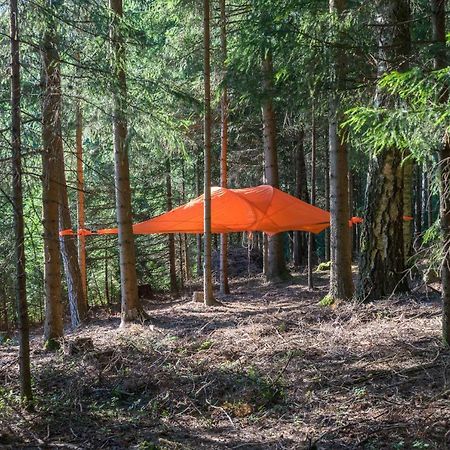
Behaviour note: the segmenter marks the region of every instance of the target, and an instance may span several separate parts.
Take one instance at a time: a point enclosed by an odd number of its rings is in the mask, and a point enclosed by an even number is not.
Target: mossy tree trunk
[[[405,263],[403,237],[403,185],[402,148],[386,148],[373,156],[370,160],[366,198],[365,217],[362,227],[360,267],[357,297],[362,300],[375,300],[395,292],[406,291],[408,286],[405,274]],[[377,10],[376,18],[379,31],[377,68],[379,77],[393,70],[403,71],[407,69],[410,50],[410,12],[408,0],[378,0],[376,4]],[[394,107],[399,104],[399,99],[387,93],[377,90],[375,98],[376,107],[385,108]]]

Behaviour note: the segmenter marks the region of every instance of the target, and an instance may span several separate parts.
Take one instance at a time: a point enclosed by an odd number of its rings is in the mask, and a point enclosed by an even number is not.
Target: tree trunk
[[[263,81],[263,92],[264,98],[262,106],[263,126],[264,157],[265,169],[265,177],[267,184],[279,189],[278,159],[276,141],[276,125],[275,112],[273,106],[273,75],[272,58],[269,51],[264,57],[262,65]],[[285,279],[288,275],[283,253],[283,234],[279,233],[268,237],[268,251],[267,268],[265,274],[268,281],[279,281]]]
[[[441,147],[439,155],[440,163],[439,162],[441,196],[440,207],[440,221],[443,246],[443,259],[441,269],[443,310],[442,327],[443,339],[446,345],[450,345],[450,137],[447,131],[444,137],[444,141]],[[433,40],[436,45],[434,59],[434,68],[438,70],[447,67],[448,63],[448,57],[446,49],[445,0],[431,0],[432,35]],[[445,85],[440,95],[439,101],[444,104],[448,101],[449,91],[448,85]]]
[[[329,144],[325,146],[325,172],[324,176],[325,180],[325,209],[330,212],[330,159]],[[331,247],[330,234],[330,230],[328,227],[325,231],[325,248],[324,255],[327,262],[331,260]]]
[[[401,149],[396,148],[387,148],[373,156],[370,162],[366,201],[366,215],[362,227],[362,238],[358,295],[361,300],[375,300],[398,291],[406,291],[408,287],[405,272],[403,238],[403,178]],[[401,72],[407,69],[407,63],[410,52],[410,13],[408,0],[377,0],[377,21],[379,26],[378,77],[395,69]],[[377,107],[395,107],[399,100],[393,95],[377,90],[375,100]]]
[[[118,224],[118,233],[120,264],[121,294],[121,326],[125,326],[129,322],[146,318],[138,296],[135,251],[132,223],[131,189],[130,187],[127,126],[127,92],[125,68],[125,45],[121,30],[123,14],[122,0],[110,0],[110,7],[112,14],[110,25],[110,31],[112,51],[114,80],[113,85],[113,126],[114,144],[116,211]]]
[[[350,216],[349,199],[348,166],[348,153],[344,135],[340,128],[343,114],[341,104],[341,96],[345,88],[346,65],[345,52],[341,49],[335,49],[333,57],[334,84],[329,102],[329,144],[330,166],[330,211],[331,215],[330,242],[331,247],[330,251],[331,261],[330,284],[329,297],[335,300],[349,300],[353,294],[353,284],[351,268],[352,256],[352,248],[351,235],[348,224]],[[347,0],[330,0],[330,12],[342,21],[347,5]]]
[[[227,171],[228,132],[228,95],[226,83],[226,66],[227,52],[226,19],[226,9],[225,0],[220,0],[221,31],[220,36],[221,41],[222,65],[222,78],[223,88],[221,100],[221,144],[220,167],[220,173],[221,187],[228,188]],[[228,278],[228,243],[227,234],[220,234],[220,292],[223,294],[230,294]]]
[[[415,201],[414,222],[414,226],[415,236],[417,240],[422,231],[422,215],[423,217],[422,210],[422,171],[421,167],[418,163],[416,166],[416,172],[415,195]]]
[[[19,343],[20,390],[22,402],[30,406],[33,400],[32,395],[30,361],[29,326],[26,285],[25,244],[23,206],[21,150],[21,108],[20,104],[21,98],[20,75],[20,56],[17,0],[10,0],[10,36],[11,70],[10,92],[11,96],[11,137],[12,159],[12,179],[14,218],[15,244],[16,284],[16,300],[18,316]],[[8,329],[8,318],[5,294],[4,299],[4,312],[6,329]]]
[[[175,235],[173,233],[169,233],[168,236],[169,258],[170,289],[172,294],[177,295],[178,293],[178,287],[176,269]],[[167,212],[173,209],[172,189],[171,174],[171,169],[170,160],[167,156],[166,163],[166,184],[167,206]]]
[[[403,215],[413,217],[413,185],[414,163],[412,159],[409,158],[403,162]],[[407,268],[410,264],[410,259],[412,255],[413,245],[413,222],[403,220],[403,235],[404,247],[405,265]]]
[[[212,145],[211,140],[211,130],[212,126],[211,109],[210,66],[210,7],[209,0],[203,0],[204,17],[203,21],[204,41],[204,272],[203,276],[204,298],[204,302],[206,306],[211,306],[217,303],[213,296],[212,281],[212,267],[211,218],[211,149]]]
[[[306,202],[309,202],[307,175],[304,151],[304,141],[305,133],[303,125],[299,132],[298,143],[296,150],[295,165],[296,191],[295,193],[296,197]],[[305,264],[305,258],[307,251],[305,243],[305,234],[297,231],[294,234],[294,266],[299,267]]]
[[[85,210],[84,181],[83,158],[83,151],[82,132],[83,120],[80,100],[77,100],[76,109],[76,147],[77,169],[77,213],[78,231],[85,229]],[[87,285],[86,251],[86,237],[82,234],[78,234],[78,260],[85,303],[85,309],[88,310]]]
[[[42,154],[43,182],[42,188],[44,243],[44,275],[45,297],[46,302],[44,331],[45,347],[50,350],[59,348],[60,344],[59,340],[63,337],[63,308],[61,298],[61,273],[58,225],[60,194],[59,175],[59,151],[58,147],[60,138],[54,126],[61,112],[60,72],[59,59],[52,25],[48,25],[44,38],[41,51],[43,66],[43,79],[42,132],[43,150]]]
[[[311,136],[311,204],[315,206],[316,186],[316,130],[315,117],[314,98],[313,101],[312,107]],[[312,290],[314,286],[313,271],[313,253],[314,245],[315,241],[313,233],[309,232],[308,235],[308,288]]]
[[[76,327],[86,318],[87,312],[86,303],[80,270],[78,263],[78,258],[75,235],[60,236],[60,247],[61,253],[67,285],[72,329]],[[72,228],[68,198],[64,158],[61,124],[60,114],[55,119],[53,126],[57,139],[55,143],[57,147],[58,155],[59,187],[60,198],[59,215],[59,226],[61,230],[71,230]]]
[[[196,255],[197,275],[199,277],[201,277],[203,272],[202,269],[202,235],[197,233],[196,238],[196,245],[197,251]],[[201,187],[200,164],[200,159],[198,157],[196,167],[196,196],[201,196]]]

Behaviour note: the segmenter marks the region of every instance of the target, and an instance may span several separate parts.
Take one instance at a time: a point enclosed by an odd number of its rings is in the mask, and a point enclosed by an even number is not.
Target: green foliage
[[[333,305],[335,300],[331,295],[327,294],[326,296],[322,298],[319,302],[319,305],[322,306],[327,307]]]

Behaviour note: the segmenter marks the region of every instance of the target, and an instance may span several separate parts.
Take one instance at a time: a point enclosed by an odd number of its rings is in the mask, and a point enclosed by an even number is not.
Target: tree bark
[[[121,30],[123,14],[122,0],[110,0],[110,7],[112,15],[110,25],[110,32],[112,51],[114,80],[113,85],[113,129],[114,143],[115,177],[116,210],[118,225],[118,233],[120,264],[121,294],[121,326],[125,326],[129,322],[140,320],[146,317],[138,296],[134,238],[132,226],[131,188],[130,188],[127,121],[127,92],[125,68],[125,45]]]
[[[178,295],[178,287],[176,269],[176,262],[175,239],[175,235],[172,233],[168,233],[169,260],[170,290],[172,294]],[[171,167],[169,158],[167,156],[166,163],[166,184],[167,212],[173,209],[172,187],[171,174]]]
[[[358,294],[360,300],[375,300],[395,292],[408,290],[408,284],[405,275],[403,236],[403,178],[401,149],[396,148],[387,148],[373,156],[370,162],[368,184],[366,198],[366,215],[362,227],[362,238]],[[401,72],[407,69],[410,52],[410,13],[408,0],[377,0],[377,21],[379,26],[378,77],[395,69]],[[385,108],[398,106],[399,99],[387,93],[377,90],[375,98],[376,106]]]
[[[72,329],[76,327],[86,318],[87,310],[80,269],[78,263],[78,258],[75,235],[60,236],[60,247],[61,253],[67,285]],[[72,223],[70,213],[65,172],[65,168],[63,146],[60,113],[55,119],[53,126],[57,137],[55,143],[57,147],[58,155],[59,189],[60,198],[59,213],[59,224],[60,230],[72,230]],[[59,92],[61,92],[61,87],[59,87]]]
[[[85,206],[84,183],[83,154],[82,129],[83,125],[83,118],[80,100],[77,100],[76,109],[76,147],[77,169],[77,217],[78,231],[85,229]],[[85,303],[84,309],[88,310],[87,285],[86,250],[86,237],[80,233],[77,238],[78,240],[78,260]]]
[[[265,178],[267,183],[275,188],[279,188],[278,158],[276,140],[276,122],[275,113],[273,105],[273,74],[272,57],[270,51],[264,56],[262,64],[263,84],[263,101],[262,106],[263,128],[264,157],[265,169]],[[268,251],[267,268],[265,274],[268,281],[279,281],[285,279],[288,275],[283,253],[283,234],[279,233],[268,237]]]
[[[349,300],[353,294],[353,284],[351,268],[352,256],[352,249],[351,234],[348,223],[350,217],[348,171],[348,153],[344,135],[340,127],[343,117],[341,102],[341,96],[345,88],[345,78],[347,64],[344,51],[336,48],[333,55],[333,66],[334,84],[329,102],[329,144],[330,166],[330,210],[331,216],[330,243],[331,247],[330,251],[331,261],[330,284],[329,297],[335,300]],[[330,12],[342,21],[347,5],[347,0],[330,0]]]
[[[46,348],[50,350],[59,348],[60,344],[59,340],[63,337],[63,308],[61,298],[61,275],[58,219],[60,196],[59,171],[58,167],[59,161],[58,143],[60,138],[54,126],[61,112],[60,71],[60,64],[52,25],[48,25],[45,32],[41,52],[43,67],[43,88],[44,86],[42,109],[42,137],[43,145],[42,160],[43,174],[42,178],[43,184],[42,188],[44,243],[44,282],[46,306],[45,311],[44,337]]]
[[[296,190],[295,193],[296,197],[306,202],[309,202],[308,185],[304,149],[304,142],[305,132],[303,126],[302,126],[299,133],[298,141],[298,145],[296,146],[295,165]],[[293,253],[294,255],[294,266],[299,267],[305,264],[307,249],[305,237],[305,233],[296,231],[294,234],[294,241],[293,245],[294,249]]]
[[[413,187],[414,163],[412,159],[409,158],[403,162],[403,215],[413,217]],[[413,222],[403,220],[403,236],[404,246],[405,266],[410,266],[410,259],[412,255],[413,247]]]
[[[29,328],[29,323],[26,286],[25,243],[23,204],[22,176],[21,139],[21,113],[20,58],[19,29],[18,18],[19,14],[17,0],[10,0],[10,40],[11,70],[10,89],[11,97],[10,101],[11,111],[11,137],[12,159],[12,179],[15,241],[16,289],[16,302],[18,315],[19,347],[20,389],[22,402],[26,405],[30,406],[33,400],[31,382]],[[6,331],[8,328],[8,318],[5,294],[4,299],[4,312]]]
[[[197,250],[196,257],[196,265],[197,277],[201,277],[203,272],[202,269],[202,235],[197,233],[196,238],[196,246]],[[196,169],[196,196],[201,196],[201,186],[200,163],[200,158],[197,158]]]
[[[422,220],[423,216],[422,211],[422,170],[421,166],[417,164],[416,167],[415,198],[414,224],[415,234],[416,240],[422,232]]]
[[[221,22],[220,33],[222,60],[222,86],[221,109],[221,143],[220,166],[220,175],[221,187],[228,188],[227,165],[228,139],[228,95],[226,81],[227,38],[226,19],[226,0],[220,0],[220,12]],[[227,234],[220,234],[220,292],[223,294],[229,294],[230,292],[228,277],[228,241]]]
[[[443,339],[446,345],[450,345],[450,137],[448,131],[445,134],[439,154],[439,159],[440,187],[441,191],[440,202],[440,218],[441,232],[443,244],[443,259],[441,267],[443,312],[442,323],[442,331]],[[447,67],[448,63],[448,56],[446,46],[446,31],[445,0],[431,0],[432,37],[435,44],[434,68],[438,70]],[[448,101],[449,93],[449,89],[448,85],[444,85],[439,98],[440,102],[444,104]]]
[[[315,117],[314,98],[313,101],[311,115],[311,182],[311,204],[315,206],[316,186],[316,126]],[[313,269],[313,253],[315,241],[314,235],[310,232],[308,235],[308,288],[312,290],[314,286]]]
[[[204,45],[204,271],[203,275],[204,299],[205,306],[212,306],[217,303],[213,296],[212,281],[212,262],[211,207],[211,146],[212,148],[211,135],[212,122],[211,113],[210,60],[210,5],[209,0],[203,0],[204,15],[203,19]]]

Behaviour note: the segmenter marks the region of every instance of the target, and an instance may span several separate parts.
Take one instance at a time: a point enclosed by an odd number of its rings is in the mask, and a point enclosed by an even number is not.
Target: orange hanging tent
[[[217,187],[211,188],[211,232],[216,233],[224,233],[250,231],[262,231],[270,234],[274,234],[285,231],[303,231],[319,233],[330,226],[330,213],[300,200],[269,185],[262,185],[256,187],[240,189],[229,189]],[[203,221],[204,195],[166,213],[146,221],[133,225],[133,234],[174,233],[203,233],[204,228]],[[99,230],[97,234],[114,234],[118,232],[117,228]]]

